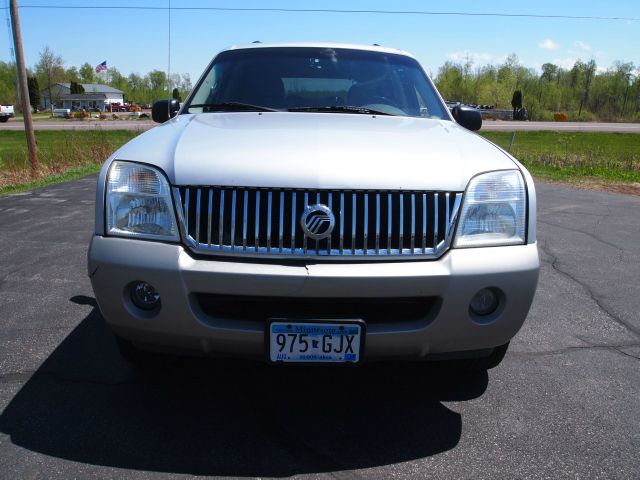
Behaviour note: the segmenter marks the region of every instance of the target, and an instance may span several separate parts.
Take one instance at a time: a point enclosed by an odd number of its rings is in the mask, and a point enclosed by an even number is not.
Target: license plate
[[[271,362],[348,363],[355,363],[359,361],[363,342],[363,324],[354,322],[306,322],[272,321],[269,325],[269,353]]]

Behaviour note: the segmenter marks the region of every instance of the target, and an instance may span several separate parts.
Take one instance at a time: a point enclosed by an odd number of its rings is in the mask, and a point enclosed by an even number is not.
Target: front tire
[[[0,117],[0,123],[4,123],[8,122],[9,118],[10,117],[2,116],[4,117]]]

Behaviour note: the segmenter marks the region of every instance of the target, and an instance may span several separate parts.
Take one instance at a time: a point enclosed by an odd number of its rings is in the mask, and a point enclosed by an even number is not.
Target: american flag
[[[107,70],[107,61],[104,61],[95,67],[95,71],[96,73],[100,73],[102,71]]]

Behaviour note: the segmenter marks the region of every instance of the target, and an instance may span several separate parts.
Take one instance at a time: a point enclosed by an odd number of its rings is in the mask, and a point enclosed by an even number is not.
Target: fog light
[[[472,313],[479,316],[483,316],[491,314],[497,309],[499,301],[498,296],[494,290],[490,288],[484,288],[477,292],[473,297],[470,303],[470,309]]]
[[[151,284],[144,282],[136,282],[131,289],[131,299],[136,306],[144,310],[152,310],[160,303],[160,295]]]

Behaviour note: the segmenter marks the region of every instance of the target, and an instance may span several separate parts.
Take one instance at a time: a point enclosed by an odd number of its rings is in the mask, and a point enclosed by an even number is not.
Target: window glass
[[[410,57],[365,50],[301,47],[269,47],[265,48],[230,50],[220,54],[197,87],[194,95],[183,111],[190,113],[219,111],[221,104],[239,103],[284,111],[345,106],[368,108],[395,115],[449,119],[446,110],[419,64]]]

